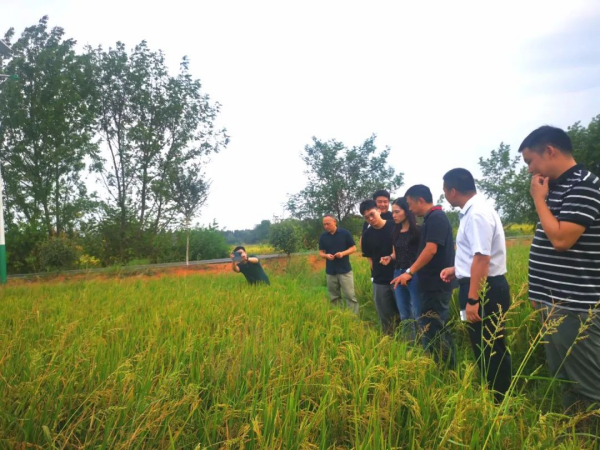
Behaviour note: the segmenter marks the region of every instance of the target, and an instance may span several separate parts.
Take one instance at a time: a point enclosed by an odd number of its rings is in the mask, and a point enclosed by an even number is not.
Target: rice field
[[[592,448],[598,443],[584,416],[568,417],[560,413],[559,385],[548,378],[540,338],[540,322],[526,301],[527,246],[517,245],[509,249],[509,274],[514,304],[509,314],[509,339],[516,375],[511,395],[497,407],[491,394],[481,386],[464,327],[454,309],[453,329],[459,348],[459,367],[454,371],[441,370],[420,348],[381,334],[371,300],[370,281],[366,261],[353,257],[356,288],[361,304],[361,318],[328,305],[324,271],[303,257],[264,263],[273,285],[248,287],[242,276],[232,273],[118,277],[110,279],[88,278],[73,281],[11,284],[0,289],[0,448],[69,448],[296,449],[485,448],[496,449],[553,448],[577,449]]]

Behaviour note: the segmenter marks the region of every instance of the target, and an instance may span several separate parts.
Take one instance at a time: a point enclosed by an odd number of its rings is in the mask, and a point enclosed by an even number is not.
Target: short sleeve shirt
[[[264,271],[260,262],[255,263],[245,262],[247,263],[238,263],[237,266],[242,274],[244,275],[249,284],[255,285],[259,283],[270,284],[269,278]],[[248,255],[248,257],[256,257],[253,255]]]
[[[530,250],[529,267],[529,299],[549,305],[576,311],[586,311],[597,306],[600,299],[600,179],[580,165],[576,165],[567,171],[556,180],[550,183],[546,204],[558,221],[576,223],[586,228],[578,240],[568,251],[556,252],[539,221]]]
[[[445,213],[438,207],[431,209],[425,216],[419,245],[419,255],[423,250],[427,243],[437,243],[437,252],[428,264],[418,271],[418,278],[419,288],[424,291],[447,291],[452,290],[454,286],[441,280],[440,274],[443,269],[454,265],[454,260],[455,254],[454,247],[454,243],[451,225]]]
[[[390,256],[393,248],[393,240],[392,236],[394,228],[394,223],[388,219],[382,228],[378,229],[371,226],[366,230],[362,237],[362,246],[363,256],[371,258],[373,264],[372,275],[374,284],[379,284],[388,285],[393,278],[394,266],[392,263],[385,266],[379,263],[381,257]]]
[[[347,230],[342,228],[337,228],[335,233],[324,232],[320,237],[319,242],[319,250],[323,250],[328,254],[333,254],[344,251],[356,245],[351,233]],[[333,275],[346,274],[352,270],[348,255],[342,258],[331,260],[333,261],[326,260],[326,274]]]
[[[475,195],[466,203],[459,214],[460,222],[456,242],[457,246],[456,251],[455,269],[456,277],[460,279],[470,277],[473,260],[476,253],[490,257],[490,263],[488,276],[492,277],[506,274],[506,247],[505,236],[501,221],[497,213],[492,206],[488,204],[481,195]]]

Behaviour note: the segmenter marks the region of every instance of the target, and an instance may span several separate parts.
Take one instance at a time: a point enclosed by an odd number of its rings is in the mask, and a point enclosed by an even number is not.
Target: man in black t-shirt
[[[354,282],[352,268],[349,259],[349,255],[356,252],[356,246],[350,231],[337,227],[337,219],[331,215],[326,215],[323,219],[323,225],[325,232],[320,236],[319,243],[320,256],[326,260],[326,274],[328,290],[331,302],[337,306],[342,306],[342,294],[348,308],[356,314],[359,312],[359,305],[357,301],[354,289]]]
[[[381,189],[375,192],[372,197],[380,213],[383,220],[388,220],[393,222],[393,217],[391,211],[389,211],[391,194],[386,190]],[[363,222],[362,235],[370,225],[368,221]]]
[[[253,285],[260,284],[264,284],[271,285],[268,277],[264,271],[257,257],[247,255],[245,248],[242,246],[237,246],[230,256],[232,259],[232,270],[237,273],[242,273],[245,277],[249,284]],[[240,255],[241,260],[238,264],[235,260],[236,253]]]
[[[418,288],[421,295],[421,315],[419,319],[420,326],[423,331],[423,344],[426,350],[430,352],[438,362],[443,362],[451,367],[455,367],[455,356],[453,340],[450,332],[447,327],[447,322],[449,318],[449,306],[454,285],[443,281],[439,276],[442,270],[453,265],[455,255],[452,228],[448,219],[440,206],[434,206],[431,191],[426,185],[415,185],[408,189],[405,196],[410,209],[415,215],[424,218],[419,245],[419,256],[412,266],[401,275],[392,281],[394,288],[399,284],[406,285],[415,273],[419,272],[418,283]]]
[[[393,247],[392,235],[394,227],[393,221],[382,219],[381,214],[374,200],[366,200],[360,204],[360,212],[369,224],[362,237],[361,241],[363,256],[368,257],[371,263],[374,303],[384,332],[388,334],[393,335],[400,318],[391,284],[393,277],[394,268],[392,264],[385,265],[381,263],[381,259],[391,255]]]

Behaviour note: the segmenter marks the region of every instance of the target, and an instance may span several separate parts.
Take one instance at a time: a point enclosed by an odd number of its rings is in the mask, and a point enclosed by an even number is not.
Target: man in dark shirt
[[[242,273],[245,277],[249,284],[254,285],[259,284],[263,284],[271,285],[268,277],[264,271],[257,257],[253,256],[248,256],[244,247],[238,245],[230,256],[232,259],[232,270],[237,273]],[[241,262],[237,263],[234,259],[236,252],[241,256]]]
[[[320,256],[326,260],[326,274],[328,290],[331,302],[337,306],[342,306],[341,295],[343,295],[347,307],[357,315],[359,311],[359,305],[357,301],[354,289],[354,283],[352,269],[349,259],[349,255],[356,252],[356,246],[353,238],[350,232],[342,228],[337,228],[337,221],[335,217],[331,215],[327,215],[323,217],[323,225],[325,232],[320,236],[319,243]]]
[[[381,259],[392,254],[393,246],[392,235],[394,227],[393,221],[382,219],[380,211],[374,200],[366,200],[360,204],[360,212],[369,224],[363,235],[361,241],[363,256],[368,257],[371,262],[374,304],[379,317],[382,328],[385,333],[393,335],[400,318],[395,299],[394,292],[390,284],[393,278],[394,266],[390,264],[383,265]]]
[[[576,163],[570,138],[562,129],[544,125],[529,134],[519,148],[532,176],[530,191],[539,219],[530,251],[529,266],[529,298],[541,312],[543,319],[555,324],[556,330],[544,336],[547,360],[551,375],[568,383],[562,383],[564,408],[569,411],[590,410],[594,404],[600,405],[600,311],[598,307],[600,299],[600,178]]]
[[[421,315],[418,322],[423,332],[422,340],[425,349],[432,354],[437,361],[445,363],[450,367],[455,367],[455,356],[453,340],[447,325],[449,317],[449,306],[454,284],[444,282],[440,277],[442,270],[453,265],[455,255],[452,228],[448,219],[440,206],[434,206],[431,191],[426,185],[415,185],[408,189],[405,196],[410,209],[415,215],[424,218],[419,245],[419,256],[412,266],[401,275],[393,280],[394,289],[398,284],[406,285],[415,273],[419,273],[418,286],[421,297]]]

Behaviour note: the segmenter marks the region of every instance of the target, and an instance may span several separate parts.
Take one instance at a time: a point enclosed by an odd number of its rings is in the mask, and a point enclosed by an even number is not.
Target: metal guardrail
[[[184,262],[178,262],[128,266],[114,266],[103,268],[69,270],[57,272],[44,272],[38,273],[16,274],[8,275],[8,279],[41,278],[50,276],[65,275],[92,274],[97,273],[113,273],[132,272],[156,269],[172,268],[198,266],[214,264],[220,264],[231,263],[231,258],[221,258],[208,260],[190,261],[188,265]],[[270,259],[288,257],[284,254],[279,253],[277,254],[255,255],[260,259]],[[293,256],[300,255],[307,255],[316,253],[315,251],[307,252],[294,253]]]

